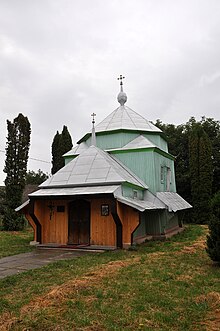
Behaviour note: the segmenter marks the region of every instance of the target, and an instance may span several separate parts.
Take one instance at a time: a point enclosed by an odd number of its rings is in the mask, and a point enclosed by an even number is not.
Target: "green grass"
[[[32,229],[28,228],[26,230],[17,232],[13,231],[0,231],[0,258],[4,257],[21,253],[29,252],[29,251],[33,250],[33,247],[29,245],[30,241],[34,240],[33,239],[33,233]]]
[[[188,226],[185,232],[165,242],[152,242],[138,246],[136,251],[119,251],[88,255],[76,259],[65,261],[60,261],[37,270],[14,276],[8,277],[0,281],[0,330],[1,324],[5,326],[15,318],[15,322],[10,326],[10,330],[109,330],[207,330],[211,330],[210,323],[216,323],[217,313],[220,306],[220,268],[211,262],[206,253],[201,240],[196,242],[202,236],[205,241],[205,227],[197,226]]]

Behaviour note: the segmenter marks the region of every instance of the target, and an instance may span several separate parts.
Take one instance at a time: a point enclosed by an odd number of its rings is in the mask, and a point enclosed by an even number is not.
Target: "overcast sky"
[[[32,126],[30,157],[51,162],[51,144],[56,131],[61,131],[66,124],[72,136],[74,145],[83,135],[91,129],[91,113],[95,111],[97,124],[118,106],[116,98],[119,91],[117,77],[121,74],[125,75],[124,89],[128,97],[127,105],[149,120],[154,121],[159,118],[165,123],[183,124],[192,116],[199,120],[203,115],[219,120],[220,98],[220,0],[76,0],[0,0],[0,151],[5,150],[7,132],[6,127],[6,119],[12,121],[20,112],[28,118]],[[41,169],[46,172],[50,172],[51,164],[29,160],[29,171]],[[5,178],[3,171],[5,157],[4,152],[0,152],[0,186]]]

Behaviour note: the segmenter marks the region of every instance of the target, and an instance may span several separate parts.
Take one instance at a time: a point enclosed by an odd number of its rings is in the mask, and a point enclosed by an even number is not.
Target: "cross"
[[[120,80],[120,85],[123,85],[122,80],[126,78],[125,77],[121,75],[116,79]]]
[[[92,123],[94,124],[95,122],[95,118],[96,114],[93,112],[94,113],[90,115],[93,117]]]

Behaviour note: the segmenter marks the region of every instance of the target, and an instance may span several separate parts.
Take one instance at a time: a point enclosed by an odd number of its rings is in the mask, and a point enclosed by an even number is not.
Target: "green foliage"
[[[14,119],[13,123],[7,120],[7,125],[8,133],[6,151],[6,158],[4,172],[6,172],[5,187],[5,208],[3,222],[3,226],[5,230],[21,230],[24,226],[24,219],[19,214],[15,213],[14,209],[20,205],[22,201],[22,193],[25,186],[25,177],[27,170],[27,166],[28,156],[30,144],[30,132],[31,134],[30,124],[27,117],[20,114]]]
[[[165,134],[167,138],[168,142],[169,149],[169,153],[175,156],[176,160],[175,164],[176,182],[177,192],[185,199],[190,202],[191,201],[190,178],[189,166],[188,143],[189,138],[188,131],[184,125],[180,125],[176,126],[172,124],[162,124],[162,121],[157,120],[156,124]]]
[[[64,125],[63,128],[61,135],[57,130],[56,136],[55,134],[52,144],[52,166],[51,173],[54,174],[65,165],[63,155],[71,149],[73,145],[72,144],[72,140],[67,128],[68,127]]]
[[[213,168],[212,167],[212,152],[210,139],[203,129],[201,124],[197,123],[192,126],[192,128],[189,139],[189,158],[191,181],[191,190],[193,207],[193,219],[195,223],[206,224],[208,221],[211,213],[210,200],[212,189]]]
[[[4,214],[5,206],[5,187],[3,186],[1,187],[0,188],[0,227],[2,224],[2,218]]]
[[[191,117],[187,123],[176,126],[172,124],[164,124],[159,120],[156,121],[156,125],[164,132],[168,139],[169,152],[175,156],[176,160],[175,164],[176,182],[177,192],[190,203],[194,205],[194,199],[191,192],[191,182],[195,180],[192,175],[193,169],[189,170],[193,165],[191,159],[191,167],[190,165],[189,141],[193,130],[198,126],[203,129],[207,136],[203,142],[203,144],[207,143],[208,137],[211,145],[208,142],[208,155],[211,153],[212,167],[212,174],[213,178],[211,192],[208,200],[215,193],[220,190],[220,122],[215,120],[212,118],[208,118],[202,117],[200,121],[196,121],[194,117]],[[210,158],[204,153],[200,157],[209,159],[207,166],[200,170],[204,175],[204,181],[206,184],[206,177],[210,170]],[[184,220],[191,220],[192,214],[190,210]],[[207,191],[210,191],[210,187],[208,183]],[[196,154],[192,158],[196,159]],[[202,141],[199,143],[202,144]]]
[[[30,184],[33,185],[39,185],[47,179],[48,179],[48,174],[46,174],[41,170],[39,168],[37,172],[33,171],[30,171],[30,170],[26,173],[25,180],[26,185]]]
[[[211,259],[214,261],[220,262],[220,190],[219,192],[215,194],[211,202],[213,215],[209,223],[209,234],[207,237],[207,252]]]

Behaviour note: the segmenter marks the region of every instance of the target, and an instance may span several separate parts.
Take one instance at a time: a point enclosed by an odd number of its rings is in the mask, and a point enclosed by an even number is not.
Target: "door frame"
[[[89,200],[81,198],[76,198],[78,199],[71,200],[68,204],[68,245],[80,245],[79,238],[80,240],[80,235],[78,232],[78,243],[70,243],[69,238],[70,238],[71,224],[70,213],[71,205],[72,205],[78,201],[82,201],[87,203],[89,208],[89,212],[88,223],[88,242],[84,244],[86,245],[90,245],[91,229],[91,202]],[[79,219],[78,222],[75,222],[79,224]]]

